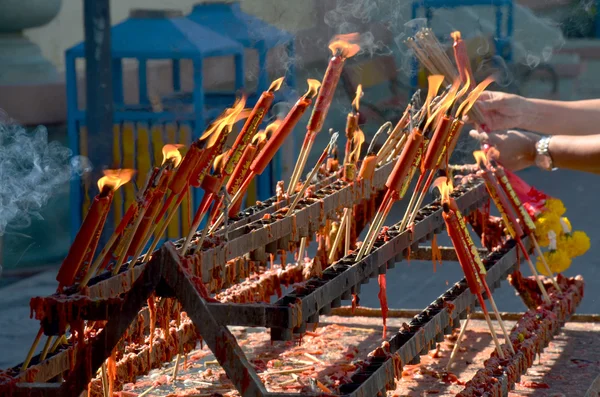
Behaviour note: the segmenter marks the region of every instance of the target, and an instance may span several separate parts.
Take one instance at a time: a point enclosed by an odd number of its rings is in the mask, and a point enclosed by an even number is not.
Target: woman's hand
[[[477,102],[479,108],[484,114],[486,125],[490,131],[500,131],[515,128],[525,128],[526,117],[531,117],[531,112],[527,111],[530,105],[526,99],[520,96],[501,92],[489,91],[484,91],[480,96]]]
[[[512,130],[504,132],[492,133],[488,133],[472,130],[469,135],[483,143],[488,143],[496,148],[500,153],[499,163],[512,171],[517,171],[534,165],[536,156],[536,143],[540,140],[541,136],[532,133],[516,131]]]

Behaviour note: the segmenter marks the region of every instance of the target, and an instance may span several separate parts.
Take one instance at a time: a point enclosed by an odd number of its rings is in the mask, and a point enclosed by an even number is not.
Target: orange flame
[[[245,108],[239,113],[236,119],[236,122],[246,119],[249,117],[253,109],[251,108]]]
[[[184,145],[178,144],[168,144],[163,146],[162,151],[163,157],[162,166],[169,160],[173,160],[175,167],[179,165],[182,159],[182,156],[178,149],[184,147]]]
[[[470,78],[470,73],[467,72],[465,67],[465,72],[466,80],[464,85],[462,89],[460,89],[456,96],[456,99],[459,99],[463,97],[469,91],[471,83]]]
[[[360,36],[358,33],[352,33],[350,34],[338,35],[333,38],[329,45],[329,48],[335,57],[338,53],[343,58],[348,58],[352,57],[357,54],[360,50],[360,46],[358,43]]]
[[[313,79],[308,79],[307,82],[309,87],[308,90],[304,96],[307,99],[314,98],[317,94],[322,83],[317,80]]]
[[[451,33],[451,36],[455,43],[461,41],[461,35],[460,31],[456,31]]]
[[[440,116],[442,116],[452,104],[456,98],[456,95],[460,86],[460,80],[456,79],[453,84],[451,88],[448,92],[446,96],[442,99],[437,108],[428,118],[423,131],[426,131],[428,126],[435,120]]]
[[[490,147],[487,151],[487,158],[491,161],[498,161],[500,157],[500,153],[496,148],[492,147]]]
[[[97,183],[100,191],[106,186],[110,187],[112,191],[116,191],[119,187],[125,184],[131,180],[136,171],[131,169],[120,169],[116,170],[104,170],[103,173],[105,176],[99,179]]]
[[[280,89],[285,78],[284,76],[273,81],[268,90],[270,92],[274,92],[279,90]]]
[[[356,95],[352,103],[352,106],[355,112],[358,112],[360,107],[360,100],[363,95],[362,85],[360,83],[357,88]]]
[[[215,120],[211,124],[200,138],[201,141],[206,141],[205,148],[210,148],[218,141],[222,133],[229,134],[233,125],[244,110],[247,98],[244,94],[242,97],[238,98],[232,108],[228,108]]]
[[[473,153],[474,159],[475,157],[476,163],[480,166],[487,166],[488,163],[487,158],[484,152],[482,151],[474,151]]]
[[[225,159],[229,156],[230,150],[228,150],[223,152],[223,153],[216,156],[213,162],[213,167],[216,172],[220,172],[224,164]]]
[[[441,194],[441,201],[446,202],[450,200],[450,195],[454,189],[452,181],[446,177],[438,177],[433,183],[433,189],[438,188]]]
[[[493,76],[489,76],[476,87],[468,96],[463,103],[459,106],[456,117],[468,114],[468,113],[479,97],[482,92],[493,82],[496,80]]]
[[[425,102],[424,107],[427,111],[427,115],[430,116],[431,111],[430,106],[431,102],[436,95],[445,78],[441,75],[432,75],[428,77],[428,93]]]
[[[362,146],[365,141],[365,136],[363,132],[359,127],[353,136],[352,141],[353,149],[349,155],[349,158],[351,162],[357,162],[360,155]]]
[[[252,139],[252,144],[256,146],[260,145],[261,143],[267,139],[267,134],[265,130],[260,130]]]
[[[276,120],[269,124],[266,128],[264,132],[265,134],[265,138],[267,138],[271,136],[279,127],[281,124],[283,120],[279,119],[276,119]]]

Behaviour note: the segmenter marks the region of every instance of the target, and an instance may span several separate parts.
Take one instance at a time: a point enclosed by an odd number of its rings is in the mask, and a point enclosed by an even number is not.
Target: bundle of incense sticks
[[[444,75],[446,84],[452,84],[457,78],[472,74],[470,71],[470,65],[455,65],[445,52],[443,47],[431,29],[427,28],[423,28],[406,41],[407,46],[413,51],[416,57],[431,74],[440,75]],[[476,104],[470,111],[469,115],[477,124],[484,125],[484,116]],[[460,35],[455,36],[455,53],[465,46],[460,45]],[[464,70],[468,70],[468,73],[459,73],[459,70]],[[457,58],[465,60],[464,56]]]

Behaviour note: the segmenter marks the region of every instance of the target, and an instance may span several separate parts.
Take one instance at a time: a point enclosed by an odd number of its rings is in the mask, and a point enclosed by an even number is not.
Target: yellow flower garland
[[[546,208],[547,212],[555,215],[560,218],[561,217],[566,213],[566,208],[561,200],[553,198],[550,198],[545,201],[544,207]]]
[[[565,251],[558,250],[544,252],[544,256],[550,269],[554,273],[561,273],[567,270],[570,266],[572,261],[566,253]],[[543,264],[538,256],[536,266],[537,270],[542,274],[549,276],[547,273]]]
[[[543,213],[535,219],[535,224],[536,228],[535,235],[540,246],[546,247],[551,245],[549,235],[554,233],[557,238],[548,251],[544,253],[545,259],[553,273],[561,273],[567,270],[570,266],[573,258],[583,255],[590,249],[590,240],[586,233],[581,231],[572,232],[572,226],[568,218],[562,217],[567,210],[561,200],[552,198],[547,200],[544,205],[545,209]],[[548,276],[539,257],[536,266],[539,272]]]

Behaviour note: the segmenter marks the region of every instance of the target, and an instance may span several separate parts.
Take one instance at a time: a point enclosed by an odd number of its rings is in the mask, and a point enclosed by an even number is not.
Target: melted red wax
[[[542,382],[528,381],[524,381],[526,382],[521,382],[520,385],[527,388],[536,389],[548,389],[551,387],[547,384]]]
[[[152,352],[153,341],[155,329],[156,321],[156,309],[155,304],[154,297],[152,294],[148,300],[149,315],[150,319],[149,318],[150,324],[150,329],[149,340],[150,352]],[[150,366],[150,353],[148,356],[148,363]]]
[[[433,269],[434,273],[436,272],[438,262],[441,266],[442,262],[442,255],[437,243],[437,235],[434,234],[431,244],[432,255]]]
[[[116,359],[116,350],[113,350],[110,357],[108,358],[107,363],[107,367],[109,386],[109,396],[112,396],[114,391],[114,386],[117,374]]]
[[[383,338],[386,339],[387,327],[387,319],[388,311],[387,294],[386,275],[381,273],[378,277],[378,281],[380,289],[378,296],[380,303],[382,312],[383,326]]]

